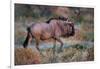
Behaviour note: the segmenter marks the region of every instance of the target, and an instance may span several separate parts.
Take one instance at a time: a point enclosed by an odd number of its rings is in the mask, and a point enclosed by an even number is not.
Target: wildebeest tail
[[[29,26],[27,29],[27,32],[28,30],[27,36],[23,44],[23,47],[26,48],[27,47],[30,36],[30,31],[31,33],[30,28]]]

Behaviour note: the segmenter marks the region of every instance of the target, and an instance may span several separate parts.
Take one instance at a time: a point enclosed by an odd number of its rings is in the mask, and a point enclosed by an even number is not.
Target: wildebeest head
[[[71,22],[64,22],[64,32],[65,32],[64,36],[69,36],[67,37],[72,36],[75,34],[74,23],[70,21]]]

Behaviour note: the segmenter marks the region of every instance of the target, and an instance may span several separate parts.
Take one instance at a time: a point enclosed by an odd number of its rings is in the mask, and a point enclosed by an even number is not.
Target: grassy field
[[[38,51],[36,49],[28,48],[27,49],[21,48],[16,48],[15,51],[15,65],[19,65],[32,64],[39,64],[54,63],[58,63],[73,62],[88,61],[93,61],[94,59],[94,48],[92,47],[88,48],[82,45],[78,44],[71,46],[67,48],[65,48],[64,47],[63,52],[59,53],[58,54],[57,49],[55,53],[53,52],[53,48],[41,49],[43,50],[41,50],[43,55],[40,55]]]

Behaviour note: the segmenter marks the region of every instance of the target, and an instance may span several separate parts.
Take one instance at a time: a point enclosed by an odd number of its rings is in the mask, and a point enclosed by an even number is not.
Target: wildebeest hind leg
[[[36,39],[36,48],[40,53],[39,45],[39,41],[40,40]]]
[[[36,48],[42,56],[44,56],[40,50],[39,45],[40,39],[38,37],[36,40]]]

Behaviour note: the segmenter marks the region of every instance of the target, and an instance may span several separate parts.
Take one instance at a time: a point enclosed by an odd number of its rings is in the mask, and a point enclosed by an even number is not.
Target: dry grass
[[[95,48],[91,47],[93,48],[83,48],[79,47],[81,48],[70,47],[68,48],[64,48],[63,52],[59,53],[56,52],[54,56],[53,52],[54,51],[50,48],[43,51],[43,53],[45,57],[41,57],[41,61],[42,59],[41,63],[55,63],[68,62],[74,62],[87,61],[93,61],[94,59],[94,53],[93,49]]]
[[[44,56],[41,55],[40,57],[40,54],[36,51],[38,50],[34,50],[30,48],[25,49],[23,48],[19,48],[15,49],[15,65],[19,65],[32,64],[39,64],[52,63],[56,63],[69,62],[73,62],[88,61],[93,61],[94,59],[94,48],[93,47],[89,48],[84,48],[78,47],[80,48],[74,47],[67,47],[69,48],[65,48],[64,47],[63,52],[59,53],[56,51],[54,55],[53,50],[54,49],[50,48],[42,50],[42,53]]]
[[[68,48],[70,49],[66,49],[65,53],[62,57],[64,62],[73,62],[82,61],[86,61],[87,60],[88,52],[86,50],[84,51],[74,48]]]
[[[15,65],[19,65],[32,64],[39,64],[40,62],[40,54],[36,51],[34,51],[30,48],[25,49],[23,48],[18,48],[16,49],[15,50]]]
[[[86,60],[93,61],[94,59],[94,47],[88,49],[88,54],[87,58],[89,59]]]

